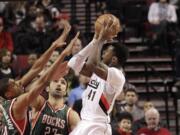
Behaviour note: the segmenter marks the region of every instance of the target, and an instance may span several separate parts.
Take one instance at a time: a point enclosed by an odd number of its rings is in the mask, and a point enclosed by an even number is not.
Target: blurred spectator
[[[168,42],[171,42],[172,39],[170,38],[175,38],[172,36],[176,35],[175,32],[180,32],[175,28],[177,28],[176,24],[177,20],[176,9],[174,5],[169,4],[169,0],[158,0],[158,2],[153,2],[150,6],[148,14],[148,20],[151,25],[151,29],[153,33],[152,38],[154,43],[153,43],[152,42],[150,47],[152,47],[152,45],[156,43],[155,42],[159,41],[161,46],[161,49],[167,49],[168,45]]]
[[[28,62],[28,67],[22,70],[20,74],[21,77],[27,73],[33,65],[38,58],[38,55],[35,53],[31,53],[30,55],[29,53],[27,64]]]
[[[1,49],[0,52],[0,79],[5,78],[13,78],[17,77],[15,75],[15,73],[12,67],[11,68],[12,60],[12,56],[11,52],[6,49]]]
[[[82,48],[82,41],[79,39],[77,39],[72,49],[72,54],[71,52],[72,56],[73,56],[79,52]]]
[[[138,94],[137,94],[135,86],[134,86],[130,84],[129,84],[126,89],[125,91],[125,95],[124,97],[125,101],[126,102],[120,105],[119,106],[118,112],[116,113],[119,113],[125,111],[131,113],[131,114],[133,117],[133,121],[135,121],[141,119],[143,116],[144,118],[144,113],[142,109],[141,109],[137,106],[138,98]]]
[[[4,28],[4,21],[2,17],[0,17],[0,49],[5,48],[12,52],[13,52],[14,48],[13,41],[10,33],[5,31]]]
[[[38,14],[32,23],[31,21],[31,27],[24,32],[23,33],[21,32],[17,34],[16,39],[17,48],[16,49],[16,53],[19,53],[28,54],[32,52],[39,53],[43,53],[49,46],[51,42],[50,41],[48,36],[46,32],[47,32],[46,26],[46,22],[45,18],[43,14],[39,14],[39,16]]]
[[[118,128],[116,129],[118,134],[116,135],[132,135],[132,128],[131,130],[132,126],[133,118],[131,114],[127,112],[121,112],[123,113],[119,113],[117,116],[117,120]]]
[[[132,117],[133,115],[133,120],[135,121],[140,119],[145,116],[144,115],[143,109],[142,111],[137,105],[138,99],[138,95],[136,91],[136,87],[134,85],[130,84],[128,84],[127,88],[124,90],[125,94],[124,96],[125,102],[120,105],[119,106],[119,112],[121,112],[125,111],[131,113]]]
[[[73,56],[76,54],[83,48],[82,41],[78,38],[74,45],[72,49],[72,51],[69,57],[65,58],[68,60]]]
[[[17,25],[21,23],[22,21],[26,16],[26,6],[27,2],[23,1],[20,1],[16,2],[14,6],[15,6],[14,12],[15,16],[15,24]]]
[[[157,109],[153,108],[152,108],[148,110],[147,110],[145,114],[145,118],[147,125],[146,127],[139,129],[138,133],[136,134],[139,135],[171,135],[170,131],[167,130],[169,129],[163,128],[159,125],[160,119],[160,115]]]
[[[153,2],[150,7],[148,15],[148,20],[151,24],[156,25],[161,25],[161,23],[166,22],[171,22],[175,23],[177,22],[177,18],[175,6],[171,5],[168,0],[158,0],[158,2]]]
[[[51,63],[54,63],[57,58],[58,58],[59,54],[60,54],[58,50],[54,50],[49,60]]]
[[[6,6],[6,4],[9,2],[0,2],[0,14],[2,14]]]
[[[73,106],[76,100],[78,100],[82,98],[82,94],[83,92],[86,88],[89,81],[89,78],[83,75],[80,75],[79,78],[79,85],[75,88],[70,91],[68,98],[68,104],[70,107],[74,107]]]
[[[132,124],[132,130],[134,134],[137,134],[137,132],[139,129],[147,126],[145,119],[145,117],[142,118],[136,121]],[[154,105],[151,101],[145,101],[143,108],[144,109],[144,113],[146,113],[146,111],[155,106]]]

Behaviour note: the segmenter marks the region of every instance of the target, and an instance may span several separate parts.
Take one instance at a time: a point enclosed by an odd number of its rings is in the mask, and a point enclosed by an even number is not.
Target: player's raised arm
[[[88,45],[72,58],[70,60],[68,63],[68,66],[72,68],[75,72],[84,74],[85,75],[90,77],[94,71],[95,72],[98,72],[100,73],[97,75],[100,75],[104,80],[106,77],[105,73],[104,75],[105,69],[99,70],[100,69],[99,65],[97,69],[97,64],[100,60],[100,56],[102,47],[104,43],[108,40],[107,35],[113,23],[112,21],[107,21],[109,22],[105,23],[100,32],[101,33],[95,33],[95,35],[93,39]],[[87,58],[89,60],[86,62]],[[102,71],[103,72],[101,72],[98,71]]]

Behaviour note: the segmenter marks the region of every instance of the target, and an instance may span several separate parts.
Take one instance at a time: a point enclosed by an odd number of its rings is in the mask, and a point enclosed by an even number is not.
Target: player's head
[[[22,93],[24,89],[21,84],[13,79],[5,78],[4,78],[0,80],[0,96],[4,98],[5,99],[12,99],[18,96]]]
[[[67,80],[65,78],[61,77],[59,80],[51,81],[47,89],[48,93],[49,91],[49,96],[51,96],[55,98],[61,98],[65,96],[67,92],[68,84]]]
[[[107,44],[107,46],[104,50],[102,56],[102,61],[106,64],[113,67],[122,67],[125,63],[127,59],[129,54],[128,49],[128,48],[121,44],[117,43],[110,43],[112,44]]]

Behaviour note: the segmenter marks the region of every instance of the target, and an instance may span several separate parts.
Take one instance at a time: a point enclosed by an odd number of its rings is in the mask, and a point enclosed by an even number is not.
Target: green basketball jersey
[[[3,129],[1,129],[1,133],[3,133],[3,135],[30,135],[30,128],[31,130],[29,119],[28,113],[27,112],[27,116],[25,120],[25,125],[27,127],[25,127],[23,132],[20,127],[19,127],[14,119],[12,114],[12,110],[11,109],[13,104],[16,99],[12,99],[14,100],[8,100],[4,101],[0,107],[1,111],[3,114],[2,121],[2,125]]]
[[[48,102],[45,102],[45,103],[42,108],[35,120],[34,123],[35,121],[34,127],[32,131],[32,135],[67,135],[69,134],[68,121],[68,114],[70,110],[70,108],[65,105],[64,106],[64,107],[58,110],[54,110]]]

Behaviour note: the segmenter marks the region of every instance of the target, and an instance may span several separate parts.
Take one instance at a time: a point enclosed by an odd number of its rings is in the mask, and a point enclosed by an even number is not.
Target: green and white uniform
[[[13,117],[12,111],[12,107],[14,103],[14,101],[17,99],[12,99],[14,100],[7,100],[2,103],[2,105],[0,105],[1,112],[3,113],[2,121],[2,125],[1,134],[4,135],[30,135],[30,128],[31,130],[29,119],[29,115],[27,111],[27,115],[23,123],[25,124],[19,124],[23,127],[19,127],[19,126],[17,122]]]
[[[69,115],[70,108],[65,105],[64,104],[63,108],[59,108],[58,110],[54,110],[52,106],[47,102],[45,102],[39,113],[37,115],[33,122],[34,127],[33,127],[32,131],[32,135],[67,135],[69,134],[68,121],[68,113]]]

